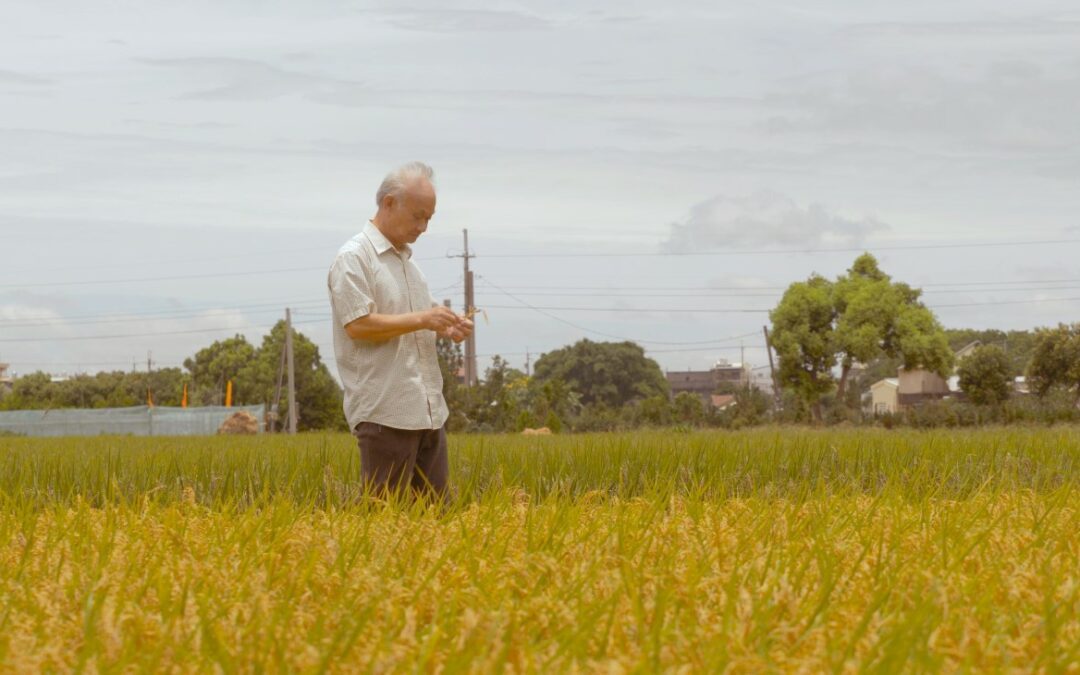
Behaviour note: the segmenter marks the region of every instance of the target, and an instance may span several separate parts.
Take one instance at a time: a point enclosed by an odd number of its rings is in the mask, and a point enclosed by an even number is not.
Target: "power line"
[[[0,342],[33,342],[56,341],[72,341],[133,338],[170,336],[175,335],[227,331],[240,331],[263,328],[262,326],[250,325],[242,327],[228,326],[224,327],[147,333],[82,336],[50,337],[44,336],[17,338],[0,338]],[[293,324],[321,323],[325,319],[312,319],[304,321],[294,321]]]
[[[201,279],[241,277],[301,272],[328,271],[329,265],[317,267],[297,267],[239,272],[226,272],[147,277],[94,280],[64,281],[26,283],[25,282],[0,284],[0,288],[32,288],[113,284],[136,283],[145,283],[161,281],[175,281]],[[417,261],[430,260],[444,260],[443,256],[417,259]]]
[[[158,310],[140,310],[138,314],[147,316],[177,312],[200,311],[206,311],[216,309],[238,309],[259,307],[276,306],[280,307],[284,303],[290,302],[301,303],[317,302],[313,299],[284,301],[278,298],[264,300],[254,300],[237,305],[225,306],[216,303],[210,305]],[[128,316],[135,312],[115,312],[110,314],[102,314],[98,313],[49,317],[29,318],[25,320],[55,319],[60,320],[106,318]],[[21,321],[21,318],[14,321]],[[326,302],[325,297],[322,301]]]
[[[1036,240],[1001,242],[979,242],[944,244],[907,245],[793,249],[740,249],[725,251],[653,252],[613,253],[529,253],[477,254],[476,257],[493,258],[593,258],[715,256],[787,254],[809,254],[915,250],[940,250],[964,248],[982,248],[1069,244],[1080,243],[1080,239],[1058,239],[1054,240]]]
[[[44,361],[17,361],[7,364],[13,366],[97,366],[120,365],[130,366],[134,360],[130,359],[121,361],[72,361],[66,362]],[[154,363],[182,361],[182,359],[168,358],[161,359],[155,358]]]
[[[328,300],[321,298],[301,300],[276,300],[267,302],[224,306],[216,305],[189,308],[101,314],[68,315],[27,319],[0,319],[0,325],[7,328],[64,325],[82,325],[137,322],[152,319],[170,320],[197,317],[213,311],[241,311],[251,313],[277,312],[282,304],[297,308],[297,313],[325,305]],[[541,292],[517,292],[519,296],[583,297],[618,298],[654,297],[661,298],[711,298],[778,297],[775,293],[716,294],[706,293],[647,293],[629,292],[633,288],[646,289],[650,287],[624,287],[617,289],[606,287],[552,287],[557,288],[598,288],[609,290],[627,290],[627,292],[575,293]],[[1075,290],[1080,286],[1056,286],[1052,287],[1016,288],[992,288],[991,292],[1018,292],[1064,290]],[[961,290],[932,290],[925,293],[942,294],[955,294],[969,292]],[[432,290],[432,295],[437,294],[461,285],[461,280],[449,286]],[[1008,282],[956,282],[970,285]],[[1060,283],[1068,280],[1041,282],[1012,282],[1017,283]],[[937,305],[938,307],[968,306],[964,304]],[[653,287],[668,290],[675,290],[679,287]],[[692,287],[684,287],[684,290],[699,290]],[[502,288],[539,288],[535,287],[511,287]],[[1028,301],[1014,301],[1019,305]],[[710,290],[702,286],[700,290]],[[923,284],[927,286],[941,284]]]
[[[194,258],[172,258],[168,259],[119,261],[111,264],[64,267],[44,268],[33,266],[9,268],[5,271],[11,272],[32,271],[41,272],[64,271],[84,271],[106,269],[114,269],[120,265],[136,265],[141,266],[186,264],[241,259],[248,260],[278,253],[286,253],[292,255],[302,252],[311,252],[320,251],[325,253],[333,247],[319,246],[321,247],[300,247],[246,251],[236,254],[218,256]]]
[[[78,281],[5,284],[0,284],[0,288],[32,288],[47,287],[95,285],[130,283],[144,283],[160,281],[173,281],[250,276],[298,272],[327,271],[327,267],[303,267],[299,268],[284,268],[243,272],[229,272],[183,275],[97,280],[82,280]]]
[[[762,285],[714,286],[631,286],[627,285],[583,286],[564,286],[548,284],[542,285],[503,285],[502,288],[515,291],[524,290],[586,290],[609,291],[619,290],[636,291],[718,291],[722,290],[743,291],[770,290],[785,290],[789,285],[778,285],[774,286]],[[1080,278],[1065,279],[1035,280],[1002,280],[907,283],[914,288],[950,286],[1016,285],[1023,284],[1075,283],[1080,283]]]
[[[747,334],[740,336],[736,336],[713,341],[670,342],[666,341],[643,340],[614,335],[594,330],[569,321],[549,313],[543,308],[536,307],[497,286],[481,275],[476,275],[482,282],[493,287],[509,297],[519,302],[525,307],[533,310],[552,319],[582,331],[615,339],[647,344],[680,345],[688,345],[721,342],[751,335]],[[510,307],[516,309],[517,307]]]
[[[625,313],[709,313],[715,314],[724,313],[769,313],[771,309],[745,309],[723,308],[708,309],[696,308],[692,309],[682,308],[620,308],[598,307],[542,307],[534,306],[522,307],[510,305],[488,305],[484,308],[491,309],[521,309],[567,311],[583,311]]]
[[[644,297],[667,298],[754,298],[759,297],[776,298],[783,294],[779,291],[764,293],[705,293],[701,292],[665,293],[639,292],[630,291],[626,292],[575,292],[571,293],[561,292],[528,291],[517,294],[525,296],[566,297],[630,298]],[[1028,287],[1012,288],[1008,287],[987,289],[990,292],[1022,292],[1064,290],[1077,290],[1080,286]],[[927,294],[960,294],[973,292],[968,289],[931,289],[922,293]]]
[[[640,307],[632,308],[546,306],[542,307],[534,306],[522,307],[510,305],[492,305],[488,304],[484,306],[489,309],[523,309],[565,311],[580,311],[622,313],[698,313],[713,314],[736,313],[770,313],[772,309],[756,308],[739,309],[729,308],[647,308]],[[1025,304],[1041,302],[1060,302],[1080,300],[1080,296],[1060,298],[1036,298],[1024,300],[960,303],[937,305],[926,305],[930,309],[1007,305],[1016,304]]]
[[[1044,302],[1068,302],[1080,300],[1080,296],[1074,296],[1072,297],[1044,298],[1036,298],[1021,300],[961,303],[927,306],[933,309],[967,307],[996,306],[1001,305],[1026,304]]]
[[[291,307],[321,304],[326,304],[326,299],[321,301],[289,302],[278,301],[266,304],[274,306],[258,305],[223,307],[211,307],[199,310],[165,310],[142,313],[133,313],[104,315],[99,319],[93,319],[91,314],[83,319],[72,320],[68,317],[52,317],[23,321],[1,321],[0,325],[6,328],[14,327],[59,326],[103,324],[137,322],[144,322],[148,320],[175,320],[205,316],[207,312],[220,311],[241,311],[246,314],[279,313],[281,305],[285,304]]]
[[[752,255],[816,254],[863,252],[869,251],[942,250],[969,248],[988,248],[1069,244],[1080,243],[1080,239],[1066,239],[999,242],[975,242],[944,244],[919,244],[886,246],[788,249],[739,249],[720,251],[603,253],[566,252],[562,253],[501,253],[476,255],[476,257],[495,258],[612,258],[639,257],[684,257]],[[314,267],[297,267],[239,272],[227,272],[99,280],[60,281],[0,284],[0,288],[31,288],[128,283],[147,283],[151,282],[253,276],[299,272],[326,271],[328,266]],[[455,256],[417,257],[416,261],[441,260]]]

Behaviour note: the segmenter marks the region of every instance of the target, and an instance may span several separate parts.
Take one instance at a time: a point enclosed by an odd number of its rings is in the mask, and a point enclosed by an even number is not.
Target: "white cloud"
[[[807,79],[803,84],[765,96],[764,104],[778,112],[758,126],[774,134],[792,133],[827,134],[845,138],[872,138],[936,144],[941,148],[988,152],[1077,152],[1080,136],[1075,120],[1075,111],[1080,109],[1080,64],[1053,68],[1027,61],[998,61],[982,67],[976,74],[959,74],[931,67],[887,66],[854,69]]]
[[[841,216],[831,212],[819,203],[801,206],[789,197],[772,191],[762,191],[751,195],[738,197],[718,196],[694,206],[683,221],[672,223],[669,238],[662,244],[665,250],[673,252],[687,252],[747,245],[794,245],[815,246],[826,243],[857,244],[873,233],[887,230],[888,226],[873,217],[854,219]]]
[[[200,80],[215,81],[215,86],[185,93],[178,98],[190,100],[233,101],[267,100],[289,95],[312,95],[328,90],[336,91],[342,88],[362,87],[362,83],[344,81],[313,74],[284,69],[258,60],[218,57],[138,59],[142,63],[151,66],[176,69],[196,74]]]
[[[31,85],[41,85],[48,84],[52,81],[47,78],[9,70],[0,70],[0,84]]]
[[[5,304],[0,306],[0,320],[7,321],[56,320],[58,316],[55,311],[39,306],[30,306],[14,304]]]
[[[1039,37],[1062,36],[1074,36],[1080,34],[1080,21],[1059,19],[1037,16],[1035,17],[1015,17],[1000,20],[950,21],[895,21],[862,23],[851,26],[849,30],[852,34],[874,37],[886,36],[905,37],[966,37],[970,36],[992,38],[1000,38],[1034,36]]]
[[[389,23],[397,27],[410,30],[449,33],[470,32],[540,30],[549,28],[551,24],[546,20],[534,14],[515,11],[461,9],[442,9],[422,10],[406,9],[377,12]]]

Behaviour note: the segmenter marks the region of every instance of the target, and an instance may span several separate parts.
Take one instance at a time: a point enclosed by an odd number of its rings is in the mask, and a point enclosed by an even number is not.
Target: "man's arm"
[[[432,330],[443,336],[450,329],[463,329],[463,323],[471,327],[471,322],[456,315],[449,309],[440,305],[423,311],[399,314],[387,314],[371,313],[354,320],[343,326],[350,338],[374,341],[385,341],[418,330]]]

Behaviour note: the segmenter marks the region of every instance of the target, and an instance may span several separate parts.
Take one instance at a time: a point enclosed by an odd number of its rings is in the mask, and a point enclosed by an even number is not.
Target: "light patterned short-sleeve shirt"
[[[345,330],[345,325],[370,313],[401,314],[429,309],[437,304],[420,269],[411,259],[412,249],[406,244],[403,251],[398,251],[373,223],[368,222],[361,233],[349,240],[339,251],[328,273],[328,289],[332,308],[334,349],[339,373],[344,389],[344,411],[351,429],[363,422],[372,422],[400,429],[438,429],[446,422],[449,412],[442,393],[443,382],[436,351],[436,334],[430,330],[420,330],[382,341],[352,339]]]

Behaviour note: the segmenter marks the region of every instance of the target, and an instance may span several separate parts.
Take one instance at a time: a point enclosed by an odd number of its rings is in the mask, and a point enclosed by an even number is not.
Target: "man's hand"
[[[458,326],[448,330],[446,336],[453,340],[454,342],[459,343],[465,340],[472,334],[474,325],[472,321],[461,316],[461,322]]]
[[[433,331],[440,335],[444,335],[448,329],[457,327],[461,321],[460,317],[447,307],[440,305],[421,312],[421,319],[423,327]]]
[[[443,305],[425,310],[396,315],[372,313],[356,319],[343,327],[350,338],[377,342],[392,339],[417,330],[431,330],[440,336],[460,342],[472,333],[473,323],[469,320],[456,314]]]

